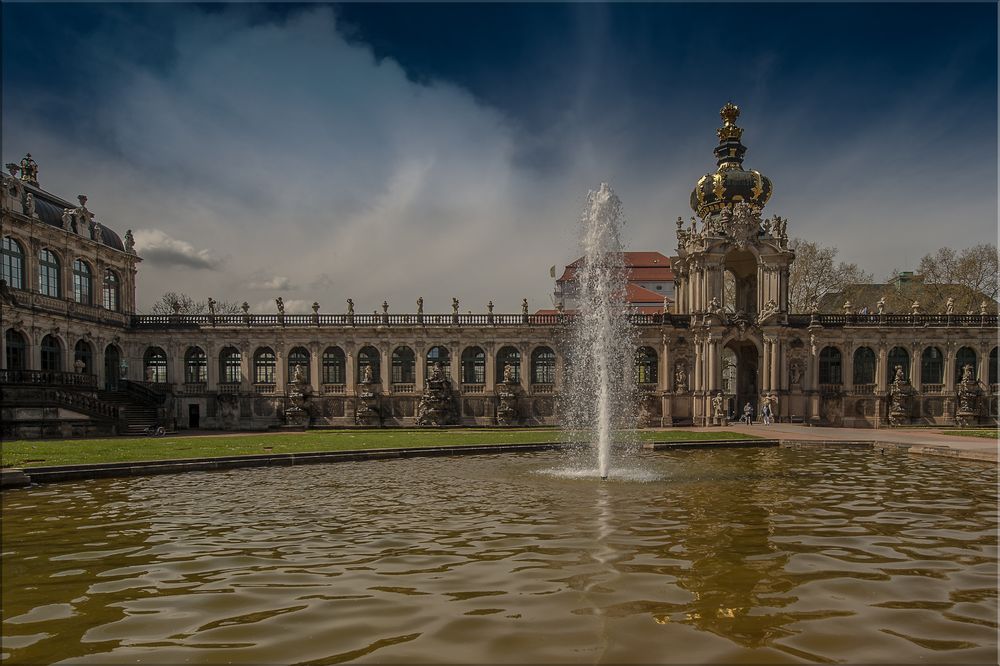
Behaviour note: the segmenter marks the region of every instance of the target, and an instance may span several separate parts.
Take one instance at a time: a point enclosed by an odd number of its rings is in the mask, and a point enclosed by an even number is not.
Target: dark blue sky
[[[165,5],[3,4],[4,162],[32,149],[53,186],[101,191],[96,174],[170,192],[177,188],[204,197],[191,213],[222,222],[249,202],[265,228],[273,211],[299,207],[307,236],[317,223],[315,211],[338,211],[327,223],[339,233],[373,220],[372,201],[415,178],[395,215],[419,227],[423,236],[445,234],[484,214],[470,193],[468,207],[451,183],[481,170],[482,178],[507,184],[490,210],[508,236],[529,230],[548,248],[525,258],[542,263],[532,280],[574,252],[561,233],[538,233],[539,216],[560,216],[544,224],[570,227],[587,189],[609,179],[624,199],[633,245],[672,252],[671,218],[690,215],[685,196],[699,176],[711,168],[718,108],[730,98],[742,107],[749,164],[775,180],[774,211],[792,217],[791,233],[841,247],[841,255],[878,274],[910,266],[936,247],[995,241],[997,168],[997,4],[528,4]],[[272,163],[299,163],[295,197],[253,178]],[[200,248],[182,223],[136,221],[128,223]],[[115,215],[134,217],[143,207],[116,191]],[[306,272],[286,281],[310,299]],[[877,226],[887,241],[877,248],[866,237]],[[543,292],[549,287],[524,279],[515,288]],[[209,252],[234,272],[223,246]],[[489,191],[487,185],[469,181],[462,192]],[[347,276],[333,273],[327,282],[347,287]],[[961,228],[942,232],[946,220],[962,220]],[[261,273],[259,284],[279,284]]]

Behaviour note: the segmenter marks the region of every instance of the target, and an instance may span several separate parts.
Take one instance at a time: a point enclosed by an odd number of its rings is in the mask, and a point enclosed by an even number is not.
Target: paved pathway
[[[997,461],[998,439],[954,435],[943,431],[927,429],[880,428],[874,429],[820,427],[781,423],[768,426],[757,424],[750,426],[733,423],[724,428],[725,430],[774,439],[813,441],[868,441],[907,446],[912,453],[941,453],[966,458]],[[684,428],[693,431],[711,431],[713,428]]]

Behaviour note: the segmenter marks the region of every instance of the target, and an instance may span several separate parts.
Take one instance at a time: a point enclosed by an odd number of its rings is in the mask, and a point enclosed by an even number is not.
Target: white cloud
[[[219,269],[221,261],[206,249],[196,249],[191,243],[173,238],[163,231],[156,229],[139,229],[134,234],[136,251],[145,260],[162,266],[193,269],[215,270]]]
[[[293,288],[291,280],[287,277],[281,276],[275,276],[267,280],[261,281],[254,281],[247,284],[248,288],[256,290],[277,290],[286,291]]]

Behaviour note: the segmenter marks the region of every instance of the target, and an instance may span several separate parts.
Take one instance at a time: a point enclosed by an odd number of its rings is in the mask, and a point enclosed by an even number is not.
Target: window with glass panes
[[[11,288],[25,289],[24,254],[20,245],[10,237],[4,236],[0,248],[0,276]]]
[[[60,279],[60,265],[57,257],[54,253],[47,249],[43,249],[39,254],[39,292],[44,295],[58,298],[61,294]]]
[[[91,272],[88,264],[77,258],[73,263],[73,289],[75,302],[87,305],[91,305]]]

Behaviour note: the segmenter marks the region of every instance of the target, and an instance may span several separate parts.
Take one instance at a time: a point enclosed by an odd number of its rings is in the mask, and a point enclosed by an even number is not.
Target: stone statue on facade
[[[294,367],[291,381],[288,387],[288,395],[292,406],[284,411],[285,425],[299,427],[308,427],[311,421],[313,406],[310,401],[312,389],[303,365],[299,364]]]
[[[33,218],[37,217],[36,212],[34,196],[30,191],[25,196],[23,207],[23,214],[28,217]]]
[[[674,379],[674,392],[679,394],[682,393],[686,393],[688,389],[687,374],[683,362],[678,362],[675,370]]]
[[[85,369],[85,365],[84,360],[77,358],[74,363],[74,369],[77,374],[82,374]]]
[[[514,371],[514,366],[508,363],[504,366],[502,382],[498,383],[495,388],[498,400],[496,420],[498,425],[503,426],[518,425],[518,412],[517,408],[519,383],[515,380]]]
[[[950,316],[954,314],[955,304],[953,297],[949,297],[946,302],[946,310],[945,314]]]
[[[848,298],[845,302],[843,306],[844,314],[847,315],[852,315],[854,306],[852,302]]]
[[[984,300],[983,300],[980,305],[980,315],[985,316],[988,314],[988,301]]]
[[[527,298],[523,298],[522,303],[522,316],[527,317],[528,315],[528,300]]]
[[[882,315],[885,313],[886,303],[886,299],[882,295],[876,304],[876,307],[878,315]]]
[[[758,322],[762,323],[772,316],[777,313],[778,309],[776,302],[772,299],[769,299],[764,305],[758,316]]]
[[[488,303],[487,308],[488,314],[492,316],[494,309],[494,304],[492,300],[491,299]]]
[[[72,231],[73,214],[73,209],[68,208],[64,208],[61,216],[62,224],[62,228],[67,231]]]
[[[30,153],[26,153],[25,157],[20,162],[21,180],[33,185],[38,186],[38,165],[33,159]]]
[[[383,314],[388,314],[388,310],[389,304],[388,306],[387,300],[383,300],[382,308]]]
[[[102,240],[102,236],[103,228],[100,222],[94,220],[91,230],[91,239],[99,242]]]
[[[358,394],[355,421],[357,425],[378,426],[382,425],[382,413],[378,385],[373,380],[373,371],[371,365],[364,365],[361,372],[361,381],[357,390]]]
[[[352,299],[348,297],[347,302],[347,315],[351,317],[353,317],[354,313],[354,303]]]
[[[894,379],[889,388],[890,401],[888,419],[891,426],[898,426],[908,424],[910,419],[909,414],[910,386],[909,382],[906,378],[902,365],[895,365]]]
[[[981,390],[974,374],[974,367],[970,364],[965,364],[962,369],[962,376],[956,390],[958,401],[956,412],[956,424],[962,427],[968,427],[978,425],[979,421],[979,407]]]
[[[216,302],[214,298],[210,297],[207,300],[207,307],[209,311],[210,316],[214,317],[216,313]]]
[[[452,311],[453,317],[457,317],[459,308],[459,299],[454,297],[453,296],[452,303]]]
[[[417,309],[417,313],[418,315],[422,315],[424,311],[423,308],[424,304],[424,300],[422,297],[418,297],[416,301]]]
[[[244,315],[249,315],[249,311],[250,307],[248,303],[249,302],[244,301],[241,306],[241,309]]]
[[[920,301],[914,300],[910,307],[911,307],[911,314],[914,315],[919,315],[920,306],[919,302]]]
[[[283,298],[279,296],[275,300],[277,310],[278,314],[283,316],[285,313],[285,308]]]
[[[801,384],[802,376],[802,368],[801,364],[797,359],[791,362],[789,369],[789,383],[793,386],[797,386]]]
[[[124,245],[126,253],[131,254],[135,254],[135,242],[133,234],[131,229],[128,229],[125,234],[124,239]]]
[[[724,399],[720,390],[712,398],[712,424],[720,426],[726,425],[727,419],[723,405]]]
[[[445,372],[440,362],[434,362],[430,375],[425,381],[424,390],[417,408],[417,424],[424,426],[434,426],[455,425],[459,422],[457,405],[451,382]]]

